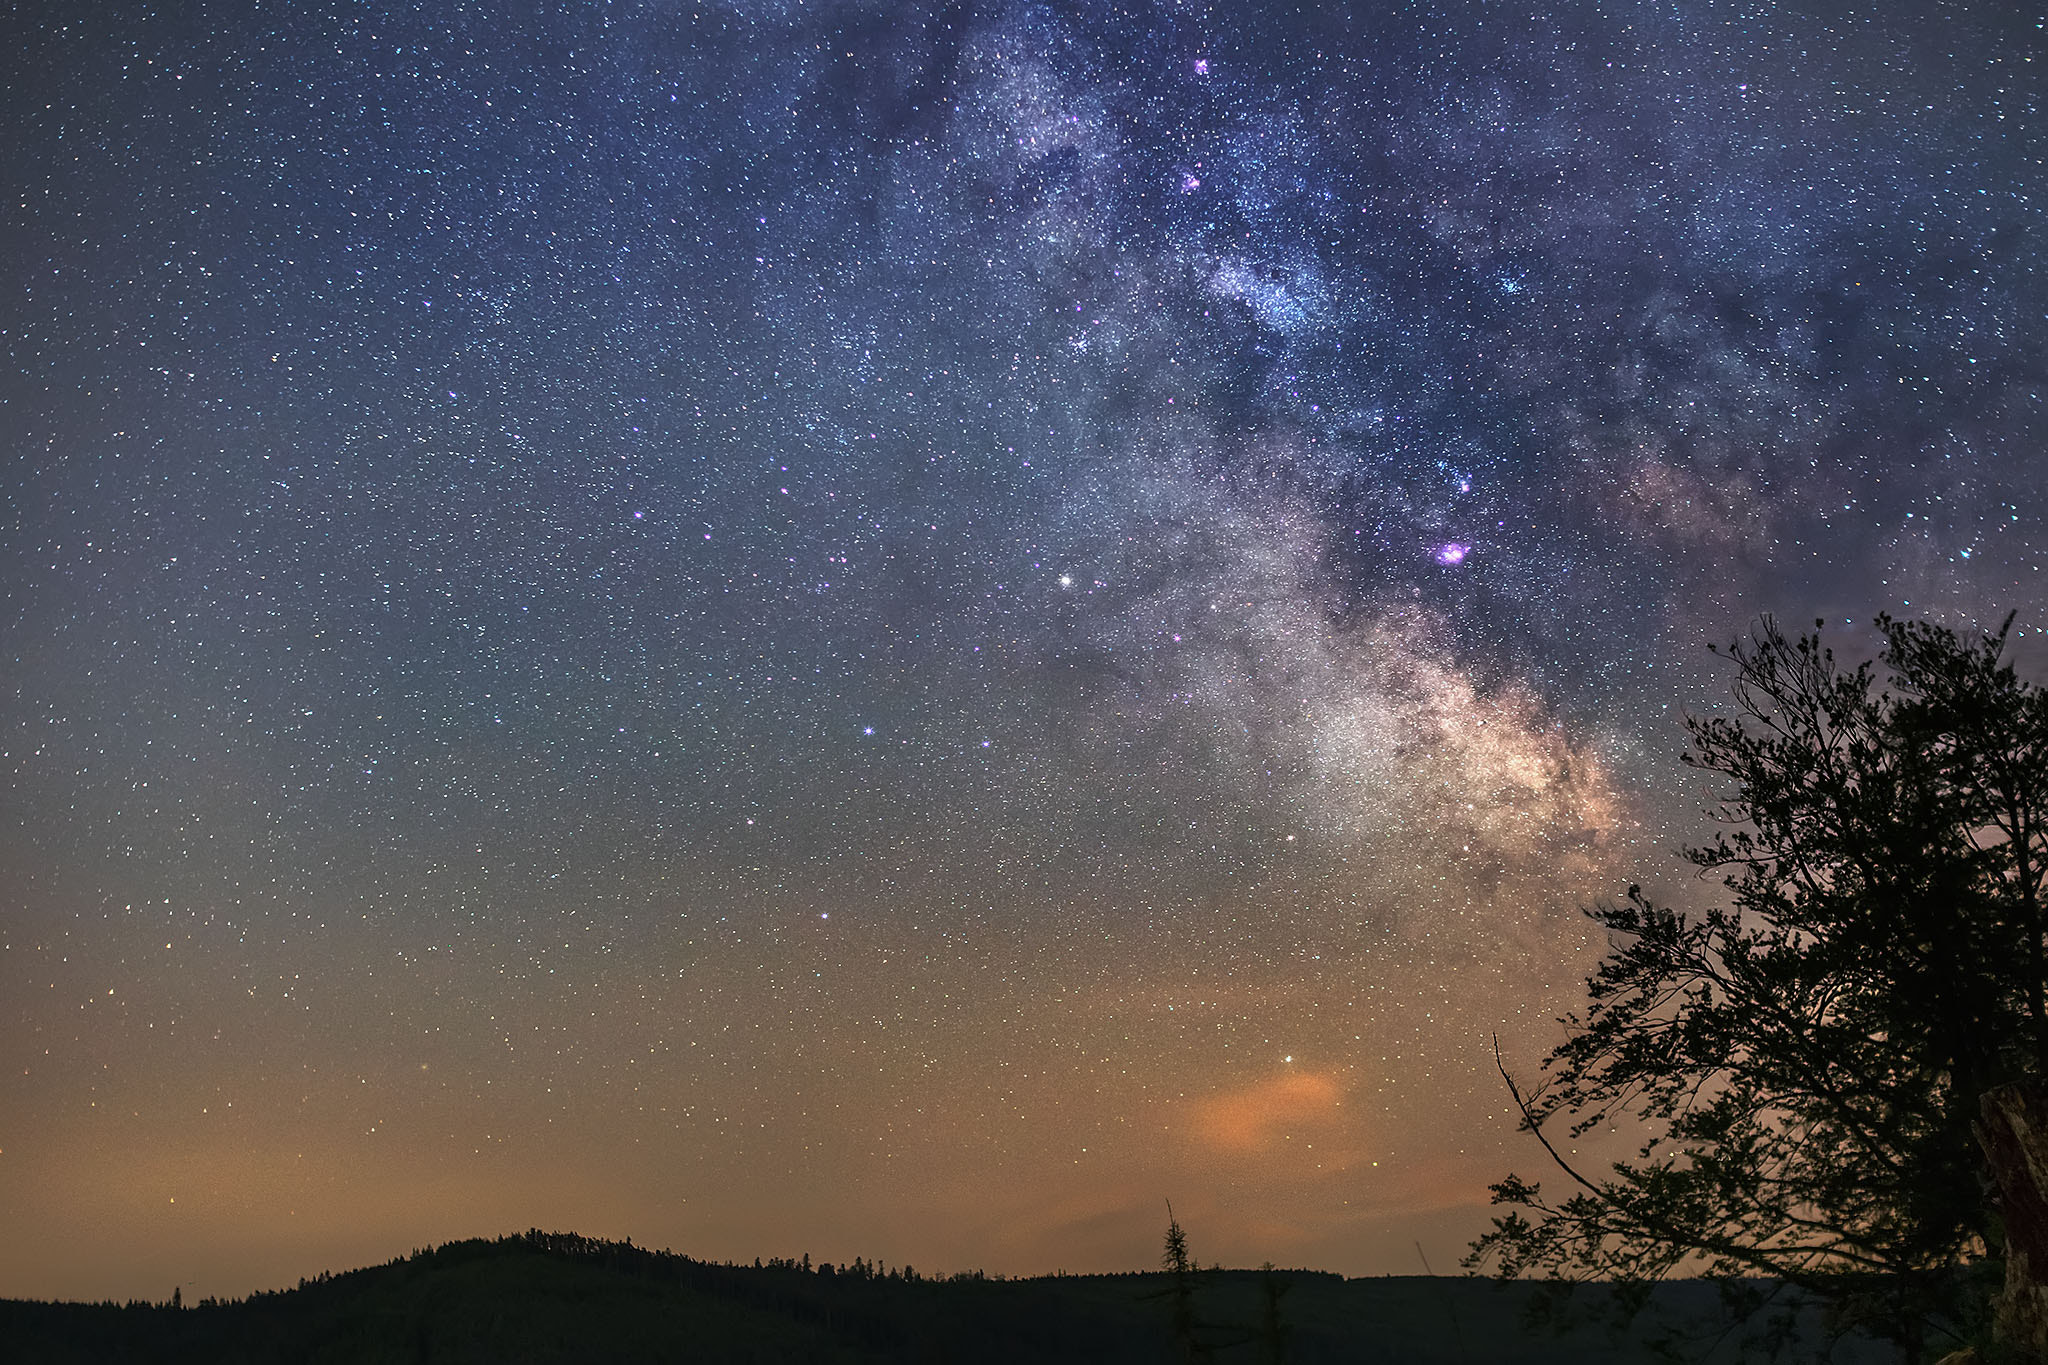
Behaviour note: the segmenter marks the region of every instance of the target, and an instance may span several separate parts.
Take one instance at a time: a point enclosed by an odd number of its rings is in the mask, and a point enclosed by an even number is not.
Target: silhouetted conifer
[[[1170,1328],[1177,1355],[1185,1362],[1208,1360],[1213,1354],[1201,1337],[1203,1326],[1196,1309],[1194,1296],[1197,1266],[1190,1253],[1187,1237],[1168,1201],[1169,1225],[1165,1237],[1161,1264],[1170,1277],[1166,1296],[1169,1302]]]

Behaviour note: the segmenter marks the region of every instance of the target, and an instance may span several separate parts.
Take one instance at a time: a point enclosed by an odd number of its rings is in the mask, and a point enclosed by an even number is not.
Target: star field
[[[2039,664],[2048,296],[2040,269],[2045,17],[2007,4],[1206,5],[802,3],[292,5],[17,7],[7,43],[0,545],[0,1225],[0,1294],[94,1297],[245,1292],[451,1238],[548,1225],[723,1258],[800,1254],[1018,1272],[1149,1265],[1169,1196],[1205,1259],[1410,1273],[1417,1240],[1445,1262],[1483,1225],[1486,1181],[1523,1164],[1488,1042],[1539,1057],[1601,948],[1577,908],[1637,880],[1671,898],[1706,896],[1675,859],[1713,795],[1679,764],[1682,712],[1716,705],[1726,674],[1706,651],[1763,613],[1827,621],[1850,654],[1879,610],[1985,627],[2018,610],[2021,661]]]

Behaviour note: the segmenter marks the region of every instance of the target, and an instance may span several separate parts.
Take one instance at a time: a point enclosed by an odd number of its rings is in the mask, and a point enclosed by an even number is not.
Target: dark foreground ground
[[[41,1362],[431,1362],[436,1365],[530,1362],[971,1362],[1114,1362],[1131,1365],[1178,1361],[1167,1276],[1152,1274],[1024,1279],[905,1279],[866,1268],[731,1267],[566,1235],[537,1234],[459,1243],[239,1302],[182,1307],[0,1302],[0,1359]],[[1208,1271],[1195,1277],[1199,1338],[1218,1363],[1272,1361],[1277,1340],[1289,1365],[1388,1362],[1392,1365],[1605,1365],[1668,1359],[1713,1362],[1820,1360],[1859,1365],[1890,1359],[1871,1342],[1827,1342],[1815,1315],[1805,1313],[1798,1338],[1775,1356],[1762,1342],[1763,1318],[1730,1327],[1713,1288],[1693,1283],[1663,1286],[1650,1312],[1625,1334],[1596,1321],[1561,1331],[1524,1322],[1532,1288],[1453,1278],[1346,1279],[1318,1272],[1284,1272],[1278,1331],[1268,1314],[1265,1281],[1258,1271]],[[1580,1291],[1574,1315],[1597,1314],[1601,1295]],[[1659,1352],[1655,1340],[1675,1332],[1676,1355]]]

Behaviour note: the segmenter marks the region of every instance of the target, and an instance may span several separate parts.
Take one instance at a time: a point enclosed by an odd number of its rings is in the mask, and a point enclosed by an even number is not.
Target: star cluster
[[[2042,21],[2019,8],[1601,4],[617,3],[506,11],[445,0],[418,6],[111,7],[22,19],[9,61],[0,599],[9,661],[0,700],[0,1223],[0,1293],[238,1293],[431,1241],[542,1224],[720,1256],[815,1254],[1018,1271],[1147,1265],[1167,1196],[1213,1258],[1405,1272],[1417,1238],[1446,1260],[1483,1223],[1484,1183],[1521,1161],[1487,1038],[1524,1060],[1547,1049],[1599,949],[1576,909],[1635,880],[1694,896],[1671,850],[1702,832],[1677,720],[1724,684],[1705,648],[1765,612],[1828,620],[1854,650],[1878,610],[1988,626],[2017,609],[2025,659],[2042,619]]]

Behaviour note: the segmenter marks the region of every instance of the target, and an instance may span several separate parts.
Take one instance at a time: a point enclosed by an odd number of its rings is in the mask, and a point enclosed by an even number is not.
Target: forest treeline
[[[543,1365],[594,1360],[738,1365],[977,1361],[977,1365],[1073,1362],[1160,1365],[1195,1360],[1241,1365],[1270,1361],[1279,1342],[1287,1365],[1381,1362],[1399,1365],[1634,1365],[1668,1349],[1716,1365],[1811,1357],[1827,1346],[1815,1311],[1784,1338],[1781,1325],[1729,1323],[1711,1286],[1680,1283],[1660,1286],[1653,1309],[1622,1334],[1588,1321],[1531,1326],[1533,1287],[1460,1277],[1347,1279],[1327,1272],[1195,1269],[1191,1258],[1176,1271],[1008,1278],[972,1272],[933,1276],[862,1260],[836,1265],[799,1256],[735,1265],[620,1242],[538,1230],[417,1251],[385,1265],[304,1279],[295,1287],[231,1301],[77,1304],[0,1301],[0,1338],[13,1358],[41,1362],[310,1362],[432,1362],[436,1365]],[[1883,1357],[1873,1342],[1834,1342],[1837,1365],[1873,1365]],[[1266,1331],[1274,1274],[1285,1277],[1284,1332]]]

